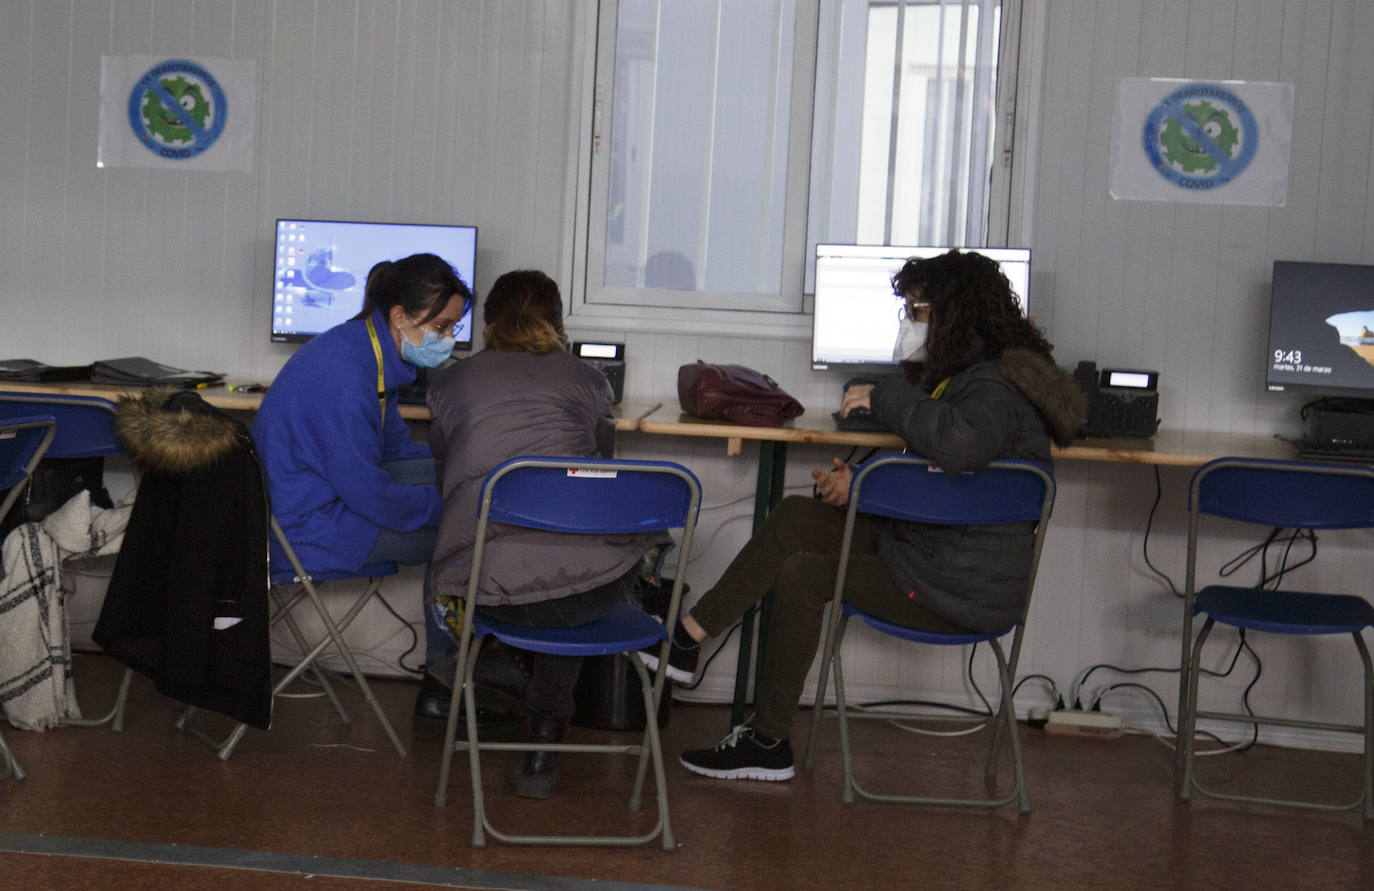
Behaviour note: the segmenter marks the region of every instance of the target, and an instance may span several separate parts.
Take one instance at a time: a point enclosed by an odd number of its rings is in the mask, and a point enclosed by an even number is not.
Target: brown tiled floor
[[[407,760],[396,757],[358,696],[347,694],[356,724],[341,730],[323,699],[282,700],[272,732],[250,731],[228,763],[171,726],[177,710],[139,677],[134,684],[125,732],[69,728],[41,734],[5,731],[29,778],[0,784],[0,825],[11,840],[31,836],[144,842],[477,870],[450,874],[453,883],[513,887],[558,886],[557,878],[736,889],[871,887],[1072,888],[1374,887],[1374,828],[1352,814],[1318,814],[1199,801],[1180,806],[1171,795],[1171,749],[1148,737],[1131,736],[1115,741],[1066,738],[1023,729],[1033,812],[1024,818],[1009,807],[993,812],[840,802],[838,748],[833,722],[824,724],[818,769],[787,784],[726,783],[689,776],[674,761],[682,747],[713,744],[728,728],[726,707],[675,705],[665,736],[676,850],[522,848],[493,843],[472,849],[467,764],[456,758],[448,808],[433,805],[440,746],[416,741]],[[157,887],[237,889],[392,887],[378,881],[8,852],[0,855],[0,876],[7,887]],[[630,815],[623,806],[632,776],[630,759],[566,759],[558,794],[548,802],[519,801],[508,790],[508,763],[493,755],[485,786],[495,820],[516,826],[615,828],[652,820],[652,810]],[[854,727],[862,774],[899,783],[942,782],[977,791],[983,741],[914,738],[884,724],[861,722]],[[1355,756],[1262,748],[1206,760],[1208,775],[1239,784],[1253,771],[1271,767],[1295,787],[1345,794],[1360,780]],[[78,655],[77,686],[92,713],[112,697],[119,669],[102,655]],[[380,680],[375,685],[398,729],[406,730],[416,685]]]

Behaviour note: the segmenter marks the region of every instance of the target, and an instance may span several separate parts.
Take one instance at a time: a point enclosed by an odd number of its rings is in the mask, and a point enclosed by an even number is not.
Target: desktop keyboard
[[[867,409],[857,408],[850,411],[849,416],[841,416],[837,410],[831,414],[838,430],[850,432],[889,432],[888,428]]]
[[[422,405],[426,404],[427,385],[419,385],[413,384],[397,388],[397,399],[399,404]]]

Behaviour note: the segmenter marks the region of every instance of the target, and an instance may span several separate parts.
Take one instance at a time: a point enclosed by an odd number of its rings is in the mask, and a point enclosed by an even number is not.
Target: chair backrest
[[[77,458],[110,455],[122,451],[122,445],[115,434],[114,423],[115,403],[99,397],[49,394],[20,391],[0,391],[0,419],[37,414],[53,416],[57,422],[57,434],[47,454],[48,458]]]
[[[1224,457],[1207,463],[1195,471],[1191,481],[1189,506],[1191,515],[1204,514],[1268,526],[1313,529],[1361,528],[1374,527],[1374,469],[1355,464],[1345,465],[1308,462]]]
[[[542,456],[523,456],[506,461],[489,472],[482,486],[467,600],[467,623],[471,623],[489,522],[498,522],[551,531],[578,534],[621,534],[683,528],[680,563],[684,566],[689,558],[700,500],[700,482],[690,470],[674,462]],[[683,572],[675,580],[669,615],[673,617],[679,601]]]
[[[8,490],[0,504],[0,522],[6,517],[54,439],[57,425],[52,416],[35,415],[24,417],[16,417],[0,420],[0,491]]]
[[[909,521],[946,525],[990,525],[1028,521],[1043,523],[1051,514],[1055,492],[1054,480],[1045,468],[1031,461],[1000,460],[978,473],[945,474],[927,459],[908,454],[881,455],[860,466],[851,483],[851,496],[858,511]]]
[[[1055,480],[1046,468],[1034,462],[1022,460],[998,460],[976,473],[948,474],[938,469],[930,460],[910,453],[882,455],[862,464],[851,480],[850,499],[841,551],[841,574],[847,566],[857,512],[875,514],[902,520],[943,525],[994,525],[1025,522],[1036,523],[1027,580],[1027,593],[1033,591],[1045,535],[1056,492]],[[1019,627],[1010,662],[1014,667],[1020,648]],[[836,602],[842,601],[843,575],[836,578]],[[1030,604],[1028,595],[1021,616],[1022,623]]]
[[[695,517],[700,497],[700,483],[691,471],[673,462],[531,456],[512,459],[491,470],[484,483],[479,515],[493,521],[559,532],[594,534],[620,534],[687,527]]]

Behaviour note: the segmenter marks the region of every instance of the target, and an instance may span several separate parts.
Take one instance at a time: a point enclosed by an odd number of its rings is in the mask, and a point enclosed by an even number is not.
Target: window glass
[[[622,0],[618,9],[617,48],[612,92],[603,280],[608,286],[775,293],[780,289],[790,103],[795,3],[725,0],[715,3]]]
[[[603,0],[598,47],[583,304],[607,307],[624,306],[735,312],[803,314],[815,243],[984,245],[995,126],[1000,2],[969,0]]]

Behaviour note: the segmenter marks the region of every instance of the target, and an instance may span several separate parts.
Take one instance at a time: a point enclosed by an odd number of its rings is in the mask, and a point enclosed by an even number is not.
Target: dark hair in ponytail
[[[368,273],[363,307],[353,319],[365,319],[376,309],[381,309],[385,316],[393,306],[399,306],[421,325],[438,315],[453,296],[460,296],[470,303],[473,296],[470,288],[447,262],[434,254],[424,253],[409,256],[399,260],[378,262]]]
[[[519,351],[543,354],[567,348],[563,325],[563,306],[557,283],[544,273],[536,270],[517,270],[502,275],[491,287],[483,307],[484,337],[487,347],[498,350]]]

